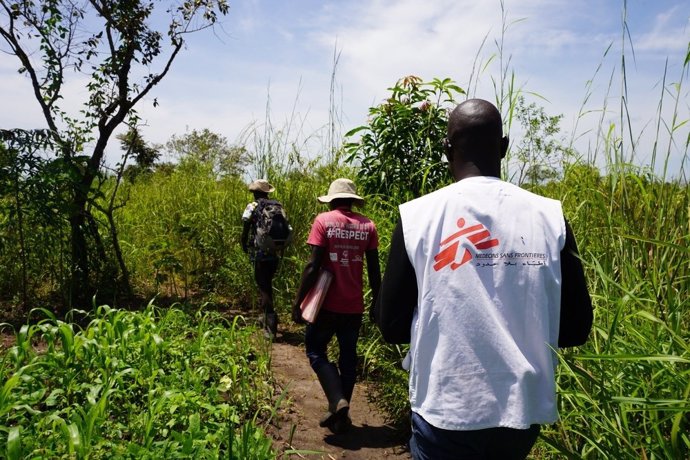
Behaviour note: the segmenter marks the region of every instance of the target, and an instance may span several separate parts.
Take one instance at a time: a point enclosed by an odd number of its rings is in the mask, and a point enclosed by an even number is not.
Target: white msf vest
[[[406,250],[416,273],[418,296],[411,333],[410,403],[413,410],[435,427],[451,430],[473,430],[493,427],[528,428],[531,424],[554,423],[558,418],[554,377],[559,326],[561,281],[560,252],[565,242],[565,225],[560,202],[535,195],[516,186],[493,177],[474,177],[463,180],[400,206]]]

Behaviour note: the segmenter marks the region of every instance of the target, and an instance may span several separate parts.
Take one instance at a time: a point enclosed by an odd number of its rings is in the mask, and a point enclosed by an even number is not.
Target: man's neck
[[[474,163],[468,162],[457,166],[459,167],[453,169],[452,174],[456,182],[465,179],[473,177],[484,177],[484,176],[500,178],[500,171],[494,171],[492,167],[491,170],[483,170]]]

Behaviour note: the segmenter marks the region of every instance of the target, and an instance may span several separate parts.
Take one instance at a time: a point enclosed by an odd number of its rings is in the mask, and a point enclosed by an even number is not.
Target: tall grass
[[[602,176],[590,165],[576,165],[567,169],[563,182],[543,188],[544,193],[561,199],[578,237],[596,310],[595,326],[588,344],[579,351],[562,353],[559,379],[562,422],[543,436],[547,444],[558,451],[579,458],[686,458],[690,453],[690,419],[690,314],[686,297],[690,287],[690,192],[683,171],[668,171],[672,155],[684,165],[688,156],[687,134],[683,135],[681,129],[688,122],[679,112],[689,65],[686,58],[676,81],[669,83],[666,67],[664,71],[652,145],[640,144],[642,134],[634,132],[629,109],[624,48],[621,54],[621,100],[619,122],[611,122],[601,143],[604,147],[607,174]],[[640,156],[648,156],[650,163],[645,166],[634,166]]]
[[[577,350],[561,350],[558,380],[562,421],[544,430],[534,454],[541,458],[684,458],[690,447],[688,436],[690,357],[688,346],[690,323],[686,297],[690,287],[688,248],[690,244],[690,193],[681,173],[664,170],[658,176],[653,165],[666,164],[680,145],[687,159],[687,143],[682,134],[687,124],[680,112],[687,61],[677,82],[667,82],[665,73],[652,146],[640,145],[641,137],[630,134],[629,110],[624,106],[618,123],[605,118],[611,87],[607,93],[601,117],[602,129],[592,132],[595,151],[581,156],[590,160],[565,166],[562,180],[535,187],[536,192],[562,200],[565,213],[576,233],[596,310],[594,328],[589,343]],[[149,288],[173,290],[200,289],[199,277],[213,275],[213,292],[226,302],[249,306],[256,302],[250,265],[239,249],[240,215],[250,197],[242,180],[217,181],[202,168],[156,177],[132,186],[130,203],[120,215],[123,239],[131,242],[127,256]],[[275,283],[277,310],[286,317],[308,252],[305,242],[313,217],[325,208],[314,200],[336,176],[351,176],[352,171],[336,164],[325,164],[301,160],[288,170],[275,169],[269,178],[276,187],[275,197],[284,203],[296,232],[295,243],[287,250]],[[393,419],[405,423],[408,414],[406,374],[398,366],[406,348],[385,346],[375,328],[365,320],[360,345],[364,374],[380,382],[379,401]],[[396,215],[396,197],[371,199],[363,210],[379,226],[381,260],[384,264]],[[512,77],[500,79],[510,85],[501,97],[507,114],[519,94]],[[646,150],[652,153],[653,164],[636,167],[631,161]],[[585,108],[592,100],[587,94],[580,115],[596,113]]]
[[[690,288],[690,191],[683,165],[687,162],[689,140],[685,83],[690,61],[690,48],[678,74],[671,78],[665,66],[659,87],[659,102],[654,120],[640,130],[633,122],[626,66],[629,33],[624,19],[620,66],[608,76],[608,86],[600,108],[591,110],[593,80],[587,83],[587,91],[576,123],[600,113],[599,128],[585,133],[572,132],[571,148],[587,137],[592,150],[578,153],[587,160],[564,166],[561,180],[532,188],[538,193],[561,200],[566,215],[576,235],[595,308],[595,323],[589,342],[581,348],[559,351],[560,364],[558,375],[561,421],[544,429],[533,454],[537,458],[636,459],[678,459],[690,457],[690,314],[687,297]],[[406,395],[407,375],[398,367],[406,348],[385,346],[374,329],[361,345],[370,376],[383,381],[378,395],[394,420],[405,423],[410,407],[400,400]],[[501,77],[494,80],[497,100],[509,129],[516,99],[522,92],[506,64],[510,59],[499,59]],[[610,120],[612,100],[620,102],[617,119]],[[616,81],[620,82],[620,96],[613,96]],[[509,177],[510,157],[503,172]],[[668,168],[675,161],[681,166],[676,170]],[[609,57],[611,47],[603,55]]]
[[[241,216],[246,195],[239,180],[230,178],[217,183],[211,169],[205,165],[197,163],[189,163],[169,174],[161,173],[129,185],[124,191],[129,197],[127,205],[117,211],[118,228],[125,259],[140,292],[148,296],[160,293],[173,295],[185,299],[214,290],[231,289],[249,284],[250,278],[242,275],[247,271],[241,268],[239,237],[241,233]],[[236,298],[237,303],[247,302],[245,298]]]
[[[564,208],[578,238],[595,308],[595,325],[588,344],[577,350],[563,351],[558,379],[562,422],[543,433],[544,442],[559,452],[581,458],[683,458],[690,448],[690,441],[687,436],[687,415],[690,411],[688,378],[690,374],[690,348],[688,344],[690,320],[686,294],[690,285],[688,215],[690,192],[686,186],[666,183],[637,174],[608,175],[601,177],[595,169],[587,166],[571,166],[563,182],[543,188],[543,194],[563,198]]]

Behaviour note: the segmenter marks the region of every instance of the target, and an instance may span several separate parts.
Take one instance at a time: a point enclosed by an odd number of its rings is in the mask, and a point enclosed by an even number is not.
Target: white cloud
[[[678,5],[656,15],[651,30],[645,32],[639,35],[635,41],[635,49],[639,51],[646,51],[664,53],[682,52],[687,49],[690,38],[690,16],[686,8],[682,8]],[[679,18],[684,20],[679,22]]]
[[[572,126],[586,94],[586,86],[600,63],[603,67],[592,85],[594,93],[584,110],[596,110],[604,100],[612,71],[616,87],[620,81],[618,74],[622,3],[585,0],[576,4],[563,0],[505,0],[503,12],[500,1],[437,0],[417,1],[352,0],[348,2],[301,0],[289,5],[254,0],[233,5],[219,32],[220,38],[208,32],[190,37],[188,49],[180,55],[171,72],[137,109],[150,126],[146,130],[152,142],[164,143],[171,135],[184,133],[185,129],[212,129],[233,141],[249,124],[263,122],[269,95],[273,124],[280,127],[294,116],[296,125],[304,123],[303,132],[317,131],[328,122],[331,77],[334,48],[341,53],[336,73],[336,109],[342,111],[344,131],[365,122],[368,108],[386,97],[388,88],[404,75],[415,74],[425,79],[449,77],[466,88],[481,42],[487,38],[479,58],[484,65],[492,56],[496,57],[482,74],[477,97],[494,98],[492,81],[500,78],[497,43],[504,25],[508,25],[502,56],[515,74],[517,86],[540,94],[548,101],[541,101],[549,114],[566,114],[563,129]],[[640,116],[653,113],[660,73],[656,56],[684,57],[688,41],[687,8],[679,1],[674,9],[650,3],[629,2],[630,27],[637,56],[636,66],[628,68],[631,97]],[[0,111],[0,127],[17,126],[40,117],[27,82],[16,75],[11,56],[0,59],[0,101],[13,109]],[[586,128],[596,130],[597,116],[589,116]],[[605,59],[602,54],[612,42],[614,47]],[[65,98],[71,100],[78,94],[75,87]],[[153,97],[161,106],[152,108]],[[611,94],[620,94],[614,86]]]

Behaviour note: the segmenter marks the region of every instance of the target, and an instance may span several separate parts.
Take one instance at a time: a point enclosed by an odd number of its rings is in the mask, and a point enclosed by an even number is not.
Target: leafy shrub
[[[448,183],[450,178],[447,167],[444,163],[442,141],[446,135],[448,108],[452,108],[456,96],[465,92],[449,79],[434,79],[430,82],[424,82],[417,76],[408,76],[398,81],[390,90],[390,97],[383,103],[369,109],[369,122],[346,133],[346,138],[352,138],[358,133],[360,140],[351,140],[344,145],[348,155],[347,161],[358,166],[357,181],[365,192],[393,198],[399,202],[417,197]]]

